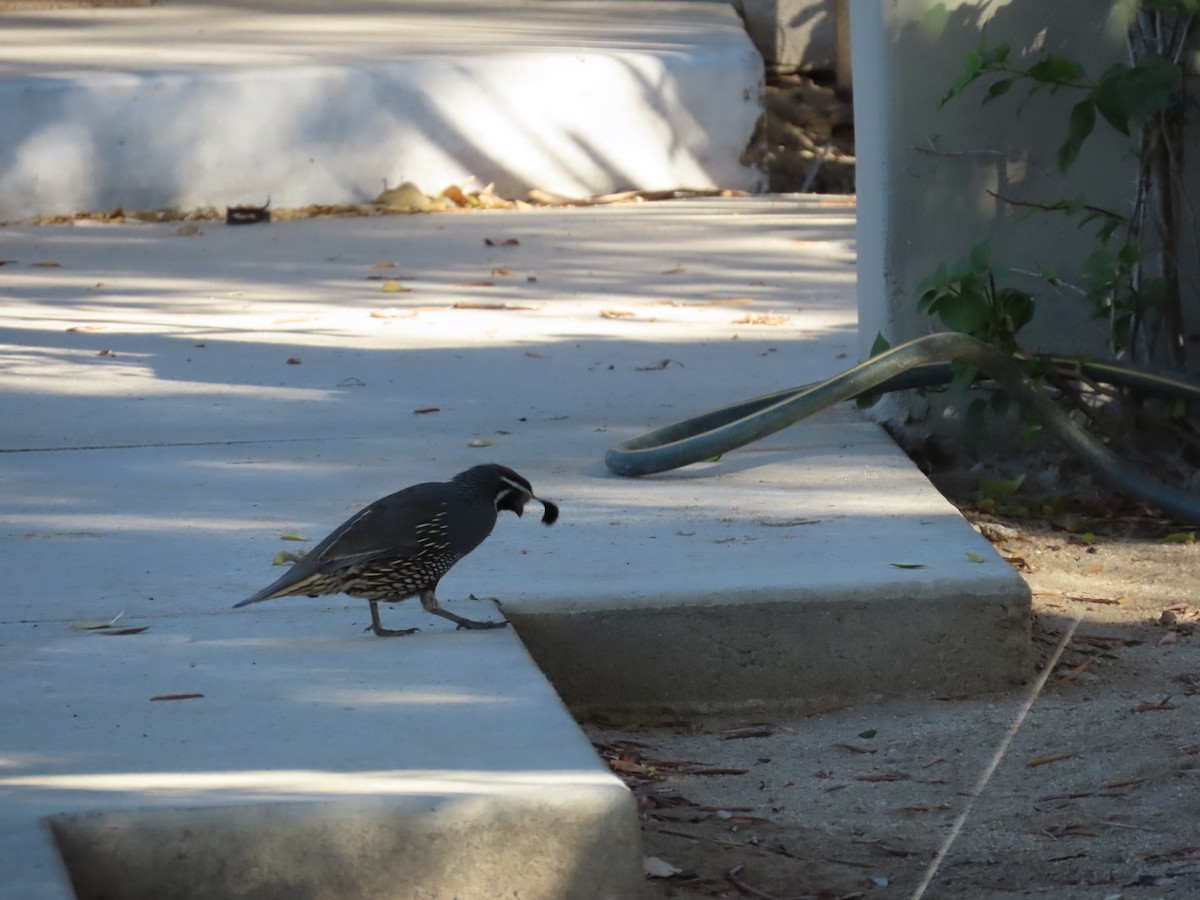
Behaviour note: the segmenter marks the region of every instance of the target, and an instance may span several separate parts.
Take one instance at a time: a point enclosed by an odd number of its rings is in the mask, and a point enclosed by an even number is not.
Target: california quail
[[[233,608],[280,597],[294,595],[319,596],[340,593],[369,600],[374,633],[381,636],[407,635],[419,629],[390,630],[382,626],[377,605],[379,601],[398,602],[417,595],[426,611],[455,622],[459,628],[483,629],[504,627],[508,622],[477,622],[442,609],[434,593],[439,581],[456,562],[477,547],[491,533],[499,511],[510,510],[521,516],[525,503],[534,498],[544,505],[543,524],[553,524],[558,516],[558,505],[535,496],[531,484],[515,471],[502,465],[484,464],[463,471],[448,482],[420,483],[375,501],[334,530],[278,580]]]

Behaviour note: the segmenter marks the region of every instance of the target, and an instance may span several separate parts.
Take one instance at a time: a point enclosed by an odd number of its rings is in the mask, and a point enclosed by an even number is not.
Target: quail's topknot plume
[[[559,515],[557,505],[536,496],[529,481],[510,468],[493,463],[468,468],[447,482],[431,482],[414,485],[375,501],[338,527],[274,583],[240,603],[235,608],[283,596],[304,595],[312,597],[340,593],[369,600],[374,633],[385,636],[409,634],[418,629],[390,630],[382,626],[377,605],[379,601],[397,602],[418,595],[425,610],[452,621],[461,628],[482,629],[503,627],[507,622],[477,622],[442,609],[434,595],[440,578],[460,559],[472,551],[491,533],[500,510],[510,510],[520,516],[527,501],[537,499],[544,507],[542,522],[553,525]]]

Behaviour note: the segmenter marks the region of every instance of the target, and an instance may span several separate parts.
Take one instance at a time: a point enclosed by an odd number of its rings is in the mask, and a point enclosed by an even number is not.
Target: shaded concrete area
[[[5,801],[0,843],[8,897],[42,897],[20,876],[29,845],[43,838],[37,820],[48,815],[81,897],[390,897],[464,896],[622,897],[640,876],[632,799],[599,762],[511,632],[478,635],[445,631],[399,645],[337,628],[335,615],[317,609],[304,618],[239,618],[233,631],[208,618],[172,617],[133,637],[55,630],[49,640],[32,637],[46,625],[6,626],[6,644],[22,648],[4,671],[34,693],[6,700],[5,719],[22,722],[22,734],[8,737],[0,785]],[[331,626],[314,635],[314,618]]]

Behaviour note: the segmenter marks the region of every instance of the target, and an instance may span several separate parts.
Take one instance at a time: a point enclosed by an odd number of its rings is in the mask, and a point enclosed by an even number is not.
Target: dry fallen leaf
[[[394,261],[382,261],[371,264],[370,269],[388,269],[395,268],[398,264]]]
[[[1093,659],[1089,658],[1084,660],[1083,662],[1074,667],[1055,682],[1057,684],[1069,683],[1081,675],[1091,663]]]
[[[843,749],[849,752],[857,754],[873,754],[877,752],[877,749],[864,747],[848,743],[835,743],[833,746],[840,749]]]
[[[288,365],[298,365],[302,364],[302,360],[297,357],[289,357],[286,361]]]
[[[415,317],[417,314],[417,310],[401,310],[394,307],[380,310],[371,310],[369,314],[372,318],[384,319],[405,318]]]
[[[618,758],[609,761],[610,767],[616,772],[624,774],[635,775],[646,777],[650,777],[653,773],[649,767],[641,763],[625,759]]]
[[[463,301],[458,301],[453,304],[452,308],[462,310],[487,310],[510,311],[536,311],[542,308],[540,305],[527,305],[504,303],[494,303]]]
[[[1168,544],[1183,543],[1191,543],[1195,542],[1195,532],[1174,532],[1164,536],[1160,539],[1160,543]]]
[[[681,774],[702,776],[742,775],[748,773],[747,769],[721,767],[713,768],[691,769],[681,770]]]
[[[1097,833],[1092,826],[1082,823],[1070,823],[1070,824],[1059,826],[1048,826],[1044,828],[1035,829],[1034,833],[1038,833],[1055,838],[1067,836],[1072,836],[1095,837]]]
[[[525,350],[524,355],[529,358],[538,359],[545,358],[543,354],[536,352],[537,351]]]
[[[509,269],[504,267],[494,267],[491,271],[491,277],[514,277],[516,273]]]
[[[40,261],[38,262],[31,263],[31,266],[45,268],[56,268],[61,267],[61,264],[57,262],[47,261]]]
[[[484,239],[485,244],[488,246],[498,247],[507,246],[516,246],[520,243],[518,239],[514,238],[493,238],[489,237]]]
[[[1122,600],[1118,598],[1111,598],[1065,594],[1064,598],[1073,602],[1092,603],[1108,605],[1122,605]]]
[[[745,325],[779,326],[785,324],[789,321],[791,317],[765,314],[752,315],[753,314],[749,314],[737,320],[733,320],[732,324]]]
[[[426,407],[412,410],[414,415],[425,415],[440,412],[440,408],[436,407]]]
[[[647,877],[654,878],[669,878],[681,874],[683,870],[664,860],[656,856],[646,856],[644,859],[644,873]]]
[[[150,626],[136,626],[113,630],[98,630],[94,632],[100,635],[115,636],[119,636],[139,634],[147,631]]]
[[[438,205],[435,200],[427,195],[414,183],[405,181],[395,188],[386,189],[374,199],[374,203],[392,212],[403,212],[407,213],[426,212],[436,209]]]
[[[1003,556],[1004,561],[1008,563],[1018,572],[1024,572],[1031,573],[1035,570],[1025,557],[1019,556]]]
[[[1152,711],[1164,711],[1176,709],[1174,705],[1170,703],[1170,694],[1157,704],[1149,701],[1143,701],[1131,709],[1131,713],[1142,713]]]
[[[395,279],[387,279],[381,286],[381,291],[386,292],[409,292],[413,290]]]
[[[844,703],[836,702],[816,707],[807,710],[802,713],[805,718],[810,718],[827,714],[845,709],[846,705]]]
[[[720,736],[722,740],[726,740],[756,738],[764,738],[773,735],[775,730],[771,725],[763,724],[757,724],[748,726],[726,729],[721,732]]]
[[[686,267],[680,264],[668,269],[663,270],[662,274],[679,274],[683,273],[687,271]]]
[[[454,286],[469,287],[489,287],[494,286],[494,282],[486,279],[479,279],[477,280],[471,280],[454,283]]]
[[[469,440],[467,446],[473,448],[483,448],[492,446],[494,442],[488,438],[476,438]]]
[[[181,693],[177,694],[169,694],[154,696],[149,699],[152,701],[169,701],[193,699],[203,698],[205,695],[202,693]]]
[[[1072,753],[1066,753],[1057,755],[1031,758],[1025,762],[1025,768],[1034,768],[1073,758],[1078,754]]]
[[[682,367],[684,367],[682,363],[669,358],[665,358],[658,361],[657,363],[645,366],[635,367],[635,371],[655,371],[664,370],[673,363]]]
[[[605,309],[600,311],[600,317],[607,319],[614,319],[634,317],[635,313],[631,311],[611,309]]]

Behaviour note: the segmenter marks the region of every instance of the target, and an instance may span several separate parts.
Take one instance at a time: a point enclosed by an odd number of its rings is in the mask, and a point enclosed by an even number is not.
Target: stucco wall
[[[1011,43],[1014,59],[1037,59],[1040,49],[1079,60],[1093,76],[1125,57],[1123,34],[1107,23],[1109,4],[1088,0],[1012,0],[1008,2],[932,2],[928,0],[885,0],[851,4],[858,165],[861,344],[864,357],[880,331],[894,344],[940,328],[940,324],[917,314],[915,286],[941,263],[958,260],[978,241],[992,240],[994,263],[1034,270],[1047,265],[1063,278],[1078,283],[1085,258],[1094,247],[1093,231],[1062,215],[1027,213],[988,194],[989,190],[1011,198],[1048,202],[1082,192],[1092,203],[1128,210],[1134,172],[1130,143],[1101,121],[1068,176],[1058,174],[1054,157],[1066,133],[1068,112],[1078,98],[1071,91],[1029,97],[1021,85],[986,106],[980,105],[988,82],[977,83],[941,109],[938,103],[963,67],[964,52],[977,46],[985,25],[989,45]],[[1027,349],[1101,353],[1106,323],[1090,319],[1087,301],[1072,294],[1060,294],[1028,277],[1018,285],[1038,293],[1038,315],[1025,334]],[[1189,195],[1200,199],[1200,178],[1193,163]],[[1194,254],[1188,275],[1197,276]]]

